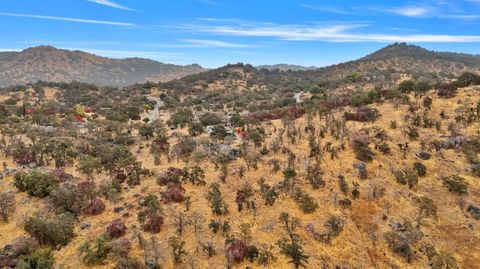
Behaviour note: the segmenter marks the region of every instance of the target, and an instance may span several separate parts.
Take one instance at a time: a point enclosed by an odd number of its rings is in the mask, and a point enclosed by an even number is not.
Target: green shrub
[[[366,105],[367,105],[380,101],[380,94],[375,90],[371,90],[371,91],[364,93],[358,93],[354,94],[351,98],[351,105],[355,107],[360,107]]]
[[[106,235],[102,235],[97,237],[94,244],[93,249],[89,241],[84,242],[80,247],[79,252],[83,255],[82,260],[86,265],[93,265],[102,263],[107,257],[111,249],[111,246]]]
[[[415,162],[413,165],[413,169],[417,174],[418,176],[422,177],[426,175],[427,174],[427,170],[426,166],[419,162]]]
[[[48,215],[40,212],[28,218],[24,225],[24,228],[27,233],[38,240],[40,244],[44,245],[61,246],[68,244],[74,236],[74,218],[72,214],[68,213],[64,213],[57,215]]]
[[[443,184],[450,192],[460,195],[467,194],[468,188],[468,182],[462,177],[455,175],[451,176],[442,178]]]
[[[408,185],[410,189],[417,185],[418,183],[418,176],[416,172],[412,170],[408,169],[401,170],[393,169],[392,172],[397,182],[403,185]]]
[[[16,268],[35,269],[50,269],[54,268],[55,260],[55,259],[51,250],[49,249],[37,249],[31,253],[22,257],[20,262],[19,263]]]
[[[480,85],[480,76],[476,74],[470,72],[466,72],[461,75],[458,78],[456,83],[458,87],[467,87],[473,85]]]
[[[315,212],[318,207],[318,205],[312,197],[307,193],[299,189],[297,189],[294,194],[292,198],[296,202],[303,212],[307,214]]]
[[[367,144],[363,143],[360,141],[354,141],[353,144],[353,148],[356,158],[361,161],[368,162],[372,161],[374,159],[375,155],[376,154],[372,152]]]
[[[14,184],[19,190],[23,192],[27,192],[30,196],[34,196],[36,197],[43,198],[49,195],[54,189],[58,187],[59,184],[57,179],[51,174],[47,174],[35,171],[29,173],[21,172],[15,174],[14,180]]]

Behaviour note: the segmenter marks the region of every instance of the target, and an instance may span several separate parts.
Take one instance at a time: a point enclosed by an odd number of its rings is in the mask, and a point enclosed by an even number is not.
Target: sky
[[[480,0],[419,0],[415,1],[323,0],[98,0],[1,0],[0,5],[0,51],[18,50],[39,45],[51,45],[59,48],[83,50],[99,55],[116,58],[137,57],[148,58],[164,62],[183,65],[197,63],[210,68],[241,62],[255,65],[283,63],[310,66],[324,66],[360,58],[393,42],[405,42],[422,46],[430,50],[460,52],[480,54]]]

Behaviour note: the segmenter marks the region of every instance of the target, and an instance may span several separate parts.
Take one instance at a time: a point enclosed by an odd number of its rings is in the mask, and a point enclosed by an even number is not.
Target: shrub
[[[294,242],[289,243],[286,239],[285,239],[278,241],[278,246],[279,246],[283,255],[290,259],[290,261],[289,262],[293,264],[296,269],[300,267],[306,267],[305,263],[308,263],[309,256],[305,255],[305,254],[302,248],[298,243]]]
[[[313,189],[317,189],[321,187],[325,186],[326,183],[322,175],[323,173],[319,164],[317,164],[313,167],[308,167],[307,171],[307,175],[306,178],[312,187]]]
[[[299,206],[304,213],[311,213],[315,212],[318,207],[318,205],[312,197],[307,193],[306,193],[299,189],[297,189],[294,194],[292,198]]]
[[[141,224],[144,231],[154,233],[160,232],[162,225],[163,227],[164,219],[161,215],[162,211],[158,197],[152,194],[148,194],[140,203],[143,208],[143,210],[138,213],[138,220]]]
[[[337,237],[343,230],[344,226],[344,221],[340,218],[335,216],[331,216],[325,223],[325,227],[327,228],[328,233],[331,238]]]
[[[57,209],[60,213],[65,212],[69,212],[76,215],[80,214],[82,207],[82,201],[80,193],[77,186],[67,183],[56,189],[51,195],[53,204]]]
[[[355,107],[358,107],[371,104],[380,101],[380,94],[375,90],[371,90],[371,91],[364,93],[360,93],[354,94],[351,98],[351,105]]]
[[[194,185],[198,185],[202,186],[206,185],[205,178],[205,173],[203,169],[201,167],[197,166],[192,166],[194,167],[191,167],[189,172],[187,167],[184,168],[182,176],[183,176],[182,180],[185,182],[188,181]]]
[[[11,252],[12,256],[17,257],[28,254],[33,252],[34,250],[39,248],[39,244],[38,243],[34,238],[23,236],[22,236],[15,239],[12,244]]]
[[[442,178],[443,184],[449,191],[458,195],[460,195],[467,194],[468,190],[468,182],[462,177],[456,175],[452,175],[452,176]]]
[[[374,121],[380,117],[379,111],[377,109],[373,108],[365,107],[360,107],[362,108],[358,108],[356,112],[354,113],[345,112],[344,116],[347,121],[348,121],[369,122]]]
[[[157,178],[157,183],[160,185],[166,185],[169,183],[180,183],[181,176],[183,175],[183,170],[175,167],[170,167],[163,173],[158,175]]]
[[[31,253],[25,256],[24,255],[16,268],[21,268],[42,269],[54,269],[55,259],[51,250],[49,249],[38,249],[36,250],[35,250]]]
[[[62,213],[58,215],[50,215],[38,213],[28,218],[24,225],[24,228],[27,233],[38,240],[40,244],[44,245],[61,246],[68,244],[74,236],[74,217],[69,213]]]
[[[372,152],[368,146],[369,145],[358,140],[354,140],[356,141],[353,141],[353,149],[355,153],[356,158],[361,161],[368,162],[372,161],[374,159],[375,155],[376,154]]]
[[[406,258],[408,262],[410,262],[414,259],[415,255],[415,253],[410,244],[411,244],[411,240],[402,236],[401,234],[394,232],[387,232],[384,236],[387,243],[390,249],[395,253],[397,253]]]
[[[268,185],[263,178],[258,182],[259,187],[260,185],[260,190],[262,198],[265,200],[265,205],[268,205],[273,206],[275,202],[279,195],[279,193],[276,187]]]
[[[15,212],[15,196],[12,192],[2,191],[4,192],[0,192],[0,217],[3,221],[7,222],[8,221],[10,216]]]
[[[57,179],[51,174],[45,174],[37,171],[33,171],[29,173],[23,172],[16,173],[14,179],[14,184],[19,190],[23,192],[27,192],[30,196],[34,196],[36,197],[43,198],[49,195],[59,184]]]
[[[246,243],[240,240],[235,240],[227,246],[226,253],[227,260],[231,263],[241,263],[247,256],[248,251],[248,247]]]
[[[427,174],[427,170],[426,166],[419,162],[415,162],[413,165],[413,169],[417,174],[418,176],[422,177],[426,175]]]
[[[107,228],[107,234],[112,238],[118,238],[122,236],[126,233],[127,228],[125,224],[119,219],[115,219]]]
[[[217,215],[224,215],[228,214],[228,210],[227,206],[223,200],[222,193],[221,195],[220,187],[217,183],[213,183],[210,187],[210,189],[207,195],[207,199],[210,203],[211,208],[213,213]]]
[[[407,185],[410,189],[417,185],[418,183],[418,177],[417,172],[413,171],[414,170],[407,169],[401,170],[393,169],[392,172],[397,182],[403,185]]]
[[[391,153],[391,150],[389,145],[385,142],[383,143],[377,147],[380,152],[385,155],[387,155]]]
[[[85,207],[84,211],[86,214],[93,215],[98,215],[104,212],[105,208],[105,205],[100,198],[95,198]]]
[[[79,252],[83,255],[82,260],[86,265],[94,265],[102,263],[107,257],[111,249],[110,242],[109,244],[107,236],[103,235],[96,238],[95,242],[93,247],[89,241],[84,242],[79,248]]]
[[[175,264],[181,263],[182,261],[182,256],[186,255],[187,253],[185,249],[184,250],[185,243],[186,242],[180,239],[182,238],[176,237],[170,237],[168,240],[168,242],[172,250]]]
[[[398,89],[400,92],[405,93],[413,91],[415,87],[415,81],[411,80],[405,80],[399,84]]]
[[[347,193],[349,189],[348,188],[348,183],[346,181],[344,176],[340,175],[338,178],[338,182],[339,186],[341,192],[345,194]]]
[[[456,85],[459,87],[467,87],[473,85],[480,85],[480,76],[474,73],[469,72],[465,72],[459,76],[456,82]]]
[[[166,190],[162,195],[162,200],[168,203],[172,202],[179,203],[183,202],[185,198],[185,190],[180,184],[170,183],[169,183]]]
[[[467,207],[467,210],[466,210],[474,219],[479,220],[480,220],[480,208],[475,206],[471,204]]]
[[[410,140],[415,140],[419,138],[419,133],[417,128],[413,126],[407,126],[405,130],[404,131],[407,136]]]
[[[457,88],[456,84],[452,83],[448,84],[445,84],[437,86],[437,94],[439,97],[446,98],[451,98],[455,97],[457,92]]]
[[[254,193],[253,189],[250,185],[246,184],[244,184],[241,189],[237,191],[236,196],[235,202],[236,202],[238,209],[238,210],[240,213],[243,209],[244,204],[248,207],[246,208],[250,208],[250,205],[255,202],[250,200]]]

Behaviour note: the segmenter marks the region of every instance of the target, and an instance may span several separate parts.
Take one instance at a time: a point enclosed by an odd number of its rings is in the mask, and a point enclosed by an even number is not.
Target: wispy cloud
[[[431,10],[425,7],[419,6],[408,6],[406,7],[402,7],[390,9],[389,8],[388,12],[393,13],[399,15],[410,17],[419,17],[424,16],[430,13],[432,11]]]
[[[480,42],[480,35],[454,35],[428,34],[397,34],[369,33],[359,32],[358,29],[367,27],[370,25],[357,23],[349,24],[323,25],[282,25],[270,23],[250,23],[248,24],[222,25],[187,25],[181,26],[183,30],[228,36],[241,36],[250,37],[273,38],[281,40],[296,41],[315,41],[338,42],[433,42],[453,43],[456,42]]]
[[[124,6],[109,0],[87,0],[85,1],[91,2],[102,5],[118,9],[126,10],[131,11],[135,11],[135,10]]]
[[[356,14],[358,13],[349,10],[341,9],[333,7],[325,6],[320,6],[305,4],[303,3],[298,5],[301,6],[301,7],[312,10],[325,12],[330,13],[340,14],[351,15]]]
[[[190,44],[194,46],[203,47],[208,47],[229,48],[246,48],[253,47],[252,45],[248,45],[242,44],[232,43],[221,41],[216,40],[196,39],[183,39],[182,41]]]
[[[381,8],[375,7],[369,9],[372,10],[385,13],[385,12],[401,16],[409,17],[414,18],[427,18],[448,19],[470,21],[475,20],[479,20],[480,16],[476,13],[472,12],[456,2],[452,1],[433,0],[431,1],[418,1],[418,4],[414,5],[395,7],[388,8],[386,7]],[[480,0],[465,0],[471,2],[475,2],[480,3]]]
[[[29,14],[9,13],[1,13],[0,11],[0,16],[17,17],[33,18],[37,19],[52,20],[60,21],[75,22],[79,23],[96,24],[106,25],[121,26],[126,26],[130,27],[135,26],[135,24],[122,22],[109,21],[99,20],[84,19],[65,17],[48,16],[42,15]]]

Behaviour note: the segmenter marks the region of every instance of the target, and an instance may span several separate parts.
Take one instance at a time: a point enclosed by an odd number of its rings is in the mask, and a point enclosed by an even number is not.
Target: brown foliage
[[[118,238],[122,236],[126,233],[127,228],[125,224],[119,219],[115,219],[107,228],[107,231],[108,235],[112,238]]]

